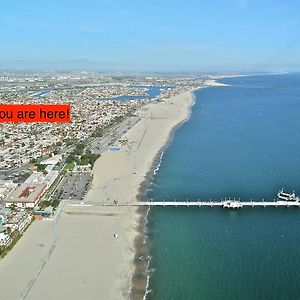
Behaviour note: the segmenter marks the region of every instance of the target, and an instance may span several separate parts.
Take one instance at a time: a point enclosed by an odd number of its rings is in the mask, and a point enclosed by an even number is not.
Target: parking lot
[[[88,191],[91,179],[91,173],[89,172],[73,172],[71,173],[67,173],[64,177],[55,191],[52,195],[52,199],[63,200],[83,200],[86,193]]]

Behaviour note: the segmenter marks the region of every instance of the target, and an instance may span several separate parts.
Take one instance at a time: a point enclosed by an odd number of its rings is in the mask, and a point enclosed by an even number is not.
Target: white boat
[[[295,195],[294,190],[293,193],[285,193],[282,188],[277,194],[277,196],[278,200],[289,201],[300,201],[300,198]]]

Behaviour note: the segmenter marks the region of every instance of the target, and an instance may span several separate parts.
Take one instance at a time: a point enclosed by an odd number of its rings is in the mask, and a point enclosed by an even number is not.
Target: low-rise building
[[[21,211],[17,212],[12,212],[7,219],[5,223],[4,228],[9,228],[13,231],[16,230],[20,232],[22,232],[25,228],[31,221],[32,217],[25,211]]]
[[[15,205],[16,207],[25,208],[34,208],[34,207],[37,203],[45,191],[46,187],[47,187],[46,184],[28,184],[24,183],[12,191],[11,192],[5,200],[5,206],[8,207]]]
[[[5,247],[9,245],[11,241],[11,240],[10,236],[2,232],[1,234],[0,232],[0,246]]]
[[[40,164],[49,165],[53,165],[53,166],[57,164],[62,160],[62,156],[60,155],[57,155],[53,156],[47,159],[40,162]]]
[[[42,179],[43,175],[43,173],[39,172],[35,172],[33,173],[28,177],[24,183],[29,184],[33,184],[40,183]]]
[[[13,181],[12,180],[8,180],[4,181],[0,180],[0,201],[3,200],[5,200],[10,192],[15,188],[17,184],[13,183]]]

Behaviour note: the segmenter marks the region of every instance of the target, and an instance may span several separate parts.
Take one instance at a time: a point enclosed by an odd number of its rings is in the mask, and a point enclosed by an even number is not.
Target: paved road
[[[139,118],[135,116],[132,116],[127,118],[121,122],[110,129],[103,137],[95,139],[88,148],[93,152],[91,153],[101,154],[109,149],[109,145],[113,144],[113,143],[125,133],[135,124],[139,121]]]

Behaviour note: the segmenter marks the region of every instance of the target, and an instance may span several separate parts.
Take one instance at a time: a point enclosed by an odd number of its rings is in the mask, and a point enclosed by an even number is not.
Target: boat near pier
[[[284,192],[283,187],[277,194],[277,199],[283,201],[294,201],[298,202],[300,201],[300,197],[296,196],[294,190],[292,193],[288,193]]]

